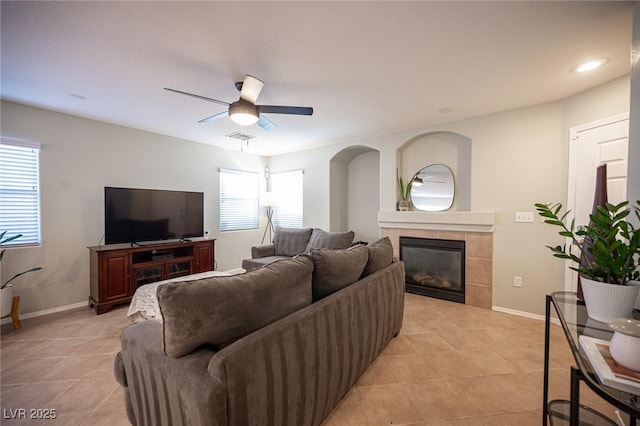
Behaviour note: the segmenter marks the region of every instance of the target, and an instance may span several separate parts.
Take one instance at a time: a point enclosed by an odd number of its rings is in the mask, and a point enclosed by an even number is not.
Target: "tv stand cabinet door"
[[[214,250],[214,246],[215,240],[210,240],[212,241],[207,241],[195,243],[193,247],[194,251],[194,269],[193,273],[197,273],[210,271],[214,270],[215,259]]]
[[[93,252],[91,259],[91,276],[89,306],[94,308],[97,314],[105,313],[118,304],[128,302],[132,297],[130,274],[130,255],[128,251],[115,251],[111,252]]]

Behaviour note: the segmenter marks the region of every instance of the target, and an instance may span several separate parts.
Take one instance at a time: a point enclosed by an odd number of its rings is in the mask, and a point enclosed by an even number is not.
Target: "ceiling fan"
[[[240,92],[240,96],[239,100],[231,103],[203,96],[169,88],[163,88],[166,90],[177,93],[220,104],[228,107],[227,111],[210,116],[198,121],[201,123],[215,120],[226,117],[230,117],[236,123],[247,126],[257,122],[259,126],[268,131],[276,127],[276,125],[262,115],[265,113],[284,114],[301,115],[313,115],[313,108],[309,107],[282,106],[266,105],[256,105],[255,103],[265,83],[252,76],[247,74],[242,82],[236,82],[235,87]]]

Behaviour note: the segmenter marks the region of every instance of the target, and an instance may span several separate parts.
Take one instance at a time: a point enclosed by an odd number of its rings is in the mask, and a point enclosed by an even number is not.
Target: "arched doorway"
[[[367,146],[352,146],[337,153],[330,161],[330,230],[335,231],[354,230],[356,240],[371,242],[379,238],[379,229],[377,219],[377,214],[380,207],[380,154],[378,150]]]

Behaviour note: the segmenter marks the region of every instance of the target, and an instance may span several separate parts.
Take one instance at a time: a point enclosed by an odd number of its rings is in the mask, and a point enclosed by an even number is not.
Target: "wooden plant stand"
[[[14,296],[12,302],[12,308],[11,312],[4,316],[0,318],[1,319],[8,318],[6,317],[11,317],[14,329],[20,329],[21,327],[21,323],[18,314],[19,308],[20,296]]]

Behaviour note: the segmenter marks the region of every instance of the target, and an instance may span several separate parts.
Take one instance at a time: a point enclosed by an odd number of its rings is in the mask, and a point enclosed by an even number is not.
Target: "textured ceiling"
[[[419,128],[565,98],[629,73],[633,2],[162,2],[1,2],[1,93],[2,99],[238,150],[241,142],[224,136],[238,131],[256,136],[244,150],[258,154],[270,155],[408,129]],[[256,125],[243,127],[225,119],[201,124],[196,121],[225,110],[224,106],[164,91],[165,86],[230,102],[239,98],[233,83],[247,74],[255,75],[266,83],[257,103],[314,107],[314,116],[267,115],[278,127],[268,133]],[[602,69],[586,74],[575,74],[571,69],[583,60],[603,57],[609,60]]]

